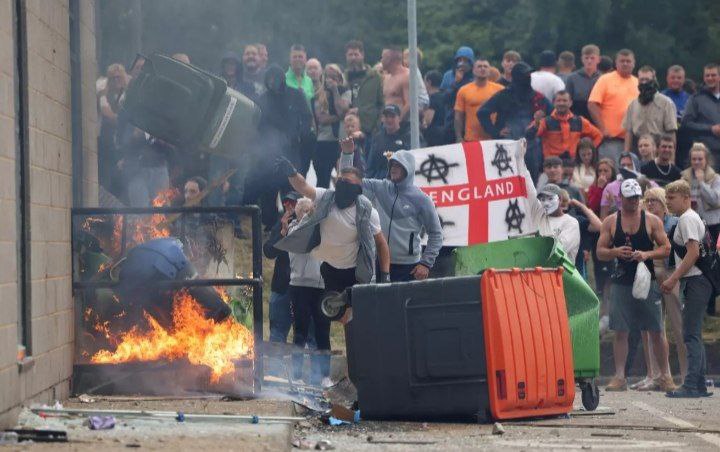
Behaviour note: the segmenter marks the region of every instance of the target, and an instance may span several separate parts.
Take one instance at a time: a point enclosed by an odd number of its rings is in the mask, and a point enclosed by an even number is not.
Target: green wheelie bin
[[[598,390],[594,378],[599,375],[599,301],[596,295],[556,241],[550,237],[526,237],[471,246],[456,249],[455,275],[475,275],[488,268],[504,269],[508,268],[557,267],[564,267],[563,281],[572,340],[575,378],[582,390],[583,405],[588,409],[595,409],[599,400]]]
[[[156,137],[174,145],[197,152],[202,150],[237,160],[243,152],[252,148],[261,114],[259,107],[242,94],[228,87],[223,79],[200,69],[160,54],[154,54],[147,57],[141,73],[129,84],[122,108],[130,123]]]

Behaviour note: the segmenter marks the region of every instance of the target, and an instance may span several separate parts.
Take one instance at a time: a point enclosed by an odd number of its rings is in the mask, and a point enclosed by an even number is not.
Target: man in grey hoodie
[[[401,150],[392,154],[388,162],[388,176],[384,179],[376,179],[366,178],[362,180],[363,193],[372,203],[379,213],[382,232],[386,236],[390,250],[390,280],[394,282],[426,279],[435,262],[443,242],[442,229],[437,211],[430,197],[414,185],[415,159],[410,151]],[[351,167],[353,160],[354,140],[350,137],[341,141],[341,150],[340,169]],[[423,252],[421,248],[421,235],[428,233],[428,242]]]

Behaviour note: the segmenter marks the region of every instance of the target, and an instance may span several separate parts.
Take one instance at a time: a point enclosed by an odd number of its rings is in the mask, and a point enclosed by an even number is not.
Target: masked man
[[[658,84],[656,78],[655,70],[649,66],[642,66],[638,72],[638,82],[639,96],[630,103],[623,119],[622,126],[625,131],[624,149],[626,153],[637,149],[637,141],[641,135],[650,134],[657,138],[667,134],[674,134],[677,130],[677,113],[676,106],[670,98],[658,92]]]
[[[390,258],[388,245],[381,231],[379,215],[368,199],[362,195],[362,179],[358,169],[352,167],[342,169],[334,190],[312,187],[296,169],[288,159],[280,157],[276,162],[276,172],[287,177],[294,190],[314,201],[315,211],[304,218],[296,229],[275,244],[276,248],[290,252],[301,254],[309,252],[321,262],[321,273],[327,291],[341,292],[357,283],[370,283],[374,273],[376,258],[379,262],[378,282],[389,282]]]

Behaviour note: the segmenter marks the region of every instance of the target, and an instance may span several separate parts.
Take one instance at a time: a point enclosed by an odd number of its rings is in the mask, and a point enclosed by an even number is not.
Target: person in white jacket
[[[528,205],[531,224],[537,227],[540,236],[553,237],[558,241],[572,263],[575,261],[580,245],[580,229],[578,221],[573,217],[563,211],[561,204],[562,189],[558,185],[552,184],[546,184],[538,194],[529,172],[520,159],[523,174],[526,180]]]
[[[333,385],[329,379],[330,369],[330,320],[322,313],[320,306],[324,290],[324,283],[320,270],[321,262],[315,258],[310,253],[302,254],[289,252],[290,276],[289,294],[292,308],[294,336],[293,343],[300,350],[293,354],[293,379],[302,380],[304,361],[304,355],[302,351],[306,346],[310,332],[311,319],[314,326],[314,333],[317,350],[312,357],[310,384],[328,386]],[[288,226],[288,233],[292,232],[298,225],[303,218],[313,210],[313,202],[308,198],[302,198],[297,201],[295,209],[296,219]]]

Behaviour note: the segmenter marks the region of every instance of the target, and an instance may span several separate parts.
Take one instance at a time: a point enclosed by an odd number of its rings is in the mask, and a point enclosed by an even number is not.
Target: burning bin
[[[186,149],[200,149],[231,158],[238,158],[241,153],[252,145],[260,117],[260,108],[242,94],[228,87],[224,80],[198,68],[159,54],[153,54],[147,58],[142,71],[131,83],[127,91],[122,110],[132,124],[158,138]]]
[[[525,268],[538,266],[547,267],[561,267],[565,269],[563,276],[564,288],[571,331],[575,366],[575,375],[578,380],[599,376],[599,300],[593,291],[552,237],[529,237],[495,242],[456,249],[456,275],[477,274],[488,268],[509,268],[516,267]]]
[[[362,417],[366,419],[436,420],[471,419],[482,421],[568,413],[572,408],[574,392],[572,355],[560,269],[538,270],[497,270],[478,275],[382,285],[359,285],[352,289],[353,319],[348,328],[348,362],[350,377],[358,391],[358,402]]]

